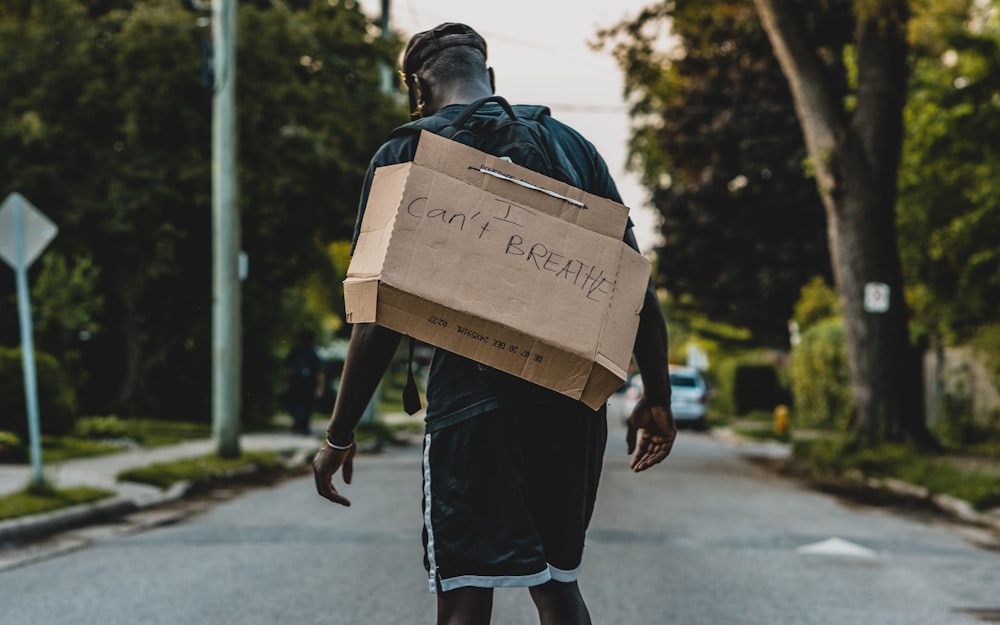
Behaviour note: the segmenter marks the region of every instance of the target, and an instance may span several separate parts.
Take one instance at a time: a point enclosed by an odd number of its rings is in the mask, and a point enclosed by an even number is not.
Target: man
[[[316,351],[314,333],[308,329],[303,329],[299,333],[297,342],[289,351],[285,359],[286,376],[285,381],[289,412],[292,419],[292,432],[310,436],[310,425],[317,399],[323,396],[324,386],[323,362]]]
[[[492,610],[493,587],[528,586],[543,625],[591,622],[577,584],[586,529],[593,510],[607,434],[606,410],[594,411],[577,401],[439,349],[435,351],[428,382],[424,460],[424,546],[431,591],[437,594],[438,624],[489,624]],[[404,54],[403,71],[416,117],[453,119],[470,103],[493,94],[493,74],[486,64],[486,42],[467,25],[446,23],[412,37]],[[313,463],[318,494],[345,507],[351,503],[332,485],[333,474],[342,469],[345,483],[351,482],[356,447],[352,433],[399,344],[400,334],[374,324],[355,324],[325,447],[319,451]],[[632,469],[640,472],[662,461],[669,454],[676,433],[670,406],[666,328],[657,297],[650,285],[643,305],[634,354],[644,380],[644,395],[628,420],[627,439]],[[594,194],[621,201],[606,165],[593,146],[572,129],[545,115],[542,120],[550,140],[558,143],[572,184]],[[413,160],[418,135],[394,133],[373,157],[359,207],[363,213],[375,167]],[[505,115],[500,107],[490,103],[475,115]],[[624,239],[637,248],[630,227]]]

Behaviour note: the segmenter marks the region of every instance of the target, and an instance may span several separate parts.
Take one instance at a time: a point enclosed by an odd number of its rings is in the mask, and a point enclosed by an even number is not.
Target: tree
[[[652,190],[653,204],[663,216],[664,245],[658,251],[660,281],[677,301],[714,319],[750,329],[758,343],[785,346],[788,340],[787,324],[801,286],[815,276],[830,276],[822,206],[814,183],[802,171],[805,149],[785,79],[748,0],[713,2],[667,2],[652,6],[636,17],[599,33],[597,46],[609,47],[624,72],[635,125],[632,147],[634,166],[641,171],[644,184]],[[656,48],[667,23],[674,44],[666,54]]]
[[[1000,298],[1000,140],[1000,6],[997,2],[949,1],[931,0],[923,3],[913,25],[914,66],[905,113],[906,124],[898,214],[901,252],[908,290],[921,331],[942,337],[946,343],[969,341],[981,325],[1000,322],[997,311]]]
[[[804,3],[773,0],[753,0],[789,85],[826,212],[832,263],[843,314],[852,394],[858,433],[866,442],[907,438],[922,445],[931,443],[924,419],[923,405],[913,388],[921,388],[917,359],[910,343],[895,219],[897,184],[903,133],[903,110],[909,73],[907,35],[910,6],[905,0],[873,0],[827,3],[834,17],[849,15],[855,20],[854,41],[821,45],[806,36]],[[889,285],[891,302],[887,313],[865,312],[865,285],[874,281]],[[844,99],[839,88],[846,79],[854,91]]]
[[[614,52],[625,73],[627,94],[633,96],[633,154],[640,160],[644,178],[665,214],[665,225],[680,236],[668,237],[663,272],[696,272],[693,253],[681,264],[686,249],[695,249],[699,260],[723,250],[753,268],[758,261],[772,268],[781,264],[752,255],[734,232],[719,238],[719,214],[740,216],[730,183],[755,193],[755,176],[746,174],[767,161],[725,145],[754,145],[761,135],[752,124],[732,122],[748,110],[734,94],[747,93],[764,105],[780,107],[782,102],[763,71],[766,57],[779,68],[799,132],[790,132],[788,126],[773,126],[775,134],[804,139],[807,171],[823,209],[829,256],[843,311],[857,434],[867,442],[904,438],[931,446],[919,394],[906,391],[919,386],[918,360],[911,346],[896,228],[896,198],[910,53],[906,39],[910,7],[904,0],[830,0],[820,3],[764,0],[700,3],[676,0],[651,5],[637,18],[608,32],[622,37]],[[985,303],[995,291],[995,248],[981,244],[995,226],[989,225],[978,238],[974,225],[994,224],[988,202],[936,233],[941,241],[960,231],[963,249],[975,250],[973,272],[981,288],[970,289],[971,278],[958,282]],[[760,271],[726,272],[724,261],[712,260],[714,276],[706,280],[722,296],[751,301],[755,294],[733,288],[733,274],[748,284]],[[873,281],[890,286],[891,306],[886,314],[867,313],[864,308],[865,285]],[[667,283],[699,308],[732,321],[734,317],[709,296],[700,296],[680,278]],[[791,189],[803,179],[797,162],[784,169],[767,167]],[[667,55],[656,52],[668,19],[678,48]],[[997,98],[984,88],[980,111],[988,116]],[[737,230],[758,240],[760,233],[736,217]],[[754,27],[766,35],[766,42],[752,37]],[[790,142],[777,149],[795,155]],[[923,224],[916,210],[909,224]],[[994,177],[978,186],[989,190]]]
[[[316,275],[336,275],[327,248],[332,241],[349,240],[353,234],[361,186],[371,156],[391,129],[408,118],[401,101],[380,91],[381,65],[394,63],[402,44],[398,38],[370,37],[374,24],[352,3],[331,3],[327,0],[303,0],[295,4],[264,2],[242,8],[240,15],[238,105],[244,248],[250,257],[251,277],[244,285],[244,350],[248,352],[244,372],[244,412],[257,420],[269,418],[273,410],[272,382],[279,378],[279,360],[273,355],[282,338],[295,335],[302,323],[320,328],[296,308]]]
[[[0,4],[0,52],[7,61],[0,69],[0,191],[20,191],[61,226],[50,251],[66,259],[89,259],[88,286],[105,305],[89,319],[95,326],[84,341],[56,331],[40,337],[39,350],[54,349],[62,359],[75,351],[88,375],[83,411],[197,418],[209,415],[211,375],[211,157],[210,153],[211,93],[204,84],[206,30],[179,0],[40,0]],[[379,64],[392,62],[401,46],[398,38],[370,37],[374,25],[353,2],[301,1],[240,3],[238,106],[240,198],[244,248],[251,260],[250,277],[244,285],[244,416],[261,419],[272,415],[280,336],[293,334],[299,315],[288,307],[312,270],[330,262],[324,248],[331,241],[350,237],[363,175],[370,157],[390,129],[406,116],[401,104],[379,90]],[[0,317],[0,342],[16,343],[16,318]],[[5,283],[0,298],[13,297]]]

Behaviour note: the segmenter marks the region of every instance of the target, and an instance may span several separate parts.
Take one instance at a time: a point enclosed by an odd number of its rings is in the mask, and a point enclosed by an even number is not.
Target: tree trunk
[[[905,0],[882,0],[855,8],[859,23],[856,32],[857,95],[855,108],[848,111],[832,85],[815,50],[808,45],[794,5],[780,0],[754,0],[760,17],[790,87],[826,211],[832,265],[843,312],[856,435],[870,445],[885,440],[908,439],[924,446],[932,443],[923,415],[922,389],[916,355],[909,341],[907,314],[895,226],[896,185],[902,140],[902,115],[908,76],[905,28],[909,10]],[[865,309],[865,289],[867,283],[882,283],[889,286],[889,306],[887,312],[870,312]]]
[[[123,289],[123,311],[121,329],[123,340],[125,367],[118,400],[119,409],[128,415],[156,415],[158,408],[149,404],[149,391],[150,377],[157,366],[166,362],[171,351],[175,349],[181,340],[179,335],[165,336],[164,333],[150,330],[150,326],[158,327],[156,323],[147,323],[140,317],[134,289]],[[163,314],[169,315],[169,310]]]
[[[121,330],[124,342],[124,353],[125,361],[124,376],[118,398],[119,408],[131,417],[139,412],[138,400],[142,387],[143,380],[140,374],[143,347],[139,329],[135,299],[131,294],[124,297],[124,310],[123,321]]]

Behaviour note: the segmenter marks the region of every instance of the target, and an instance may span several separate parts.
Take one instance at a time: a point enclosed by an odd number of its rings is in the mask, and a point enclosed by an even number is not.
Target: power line
[[[624,104],[619,105],[609,104],[591,104],[542,102],[544,105],[554,110],[558,109],[561,112],[588,114],[620,114],[624,112],[628,112],[628,107]]]
[[[505,33],[497,32],[481,28],[476,29],[490,42],[499,41],[525,48],[537,50],[550,57],[558,57],[579,66],[586,62],[586,57],[582,57],[578,52],[566,46],[556,47],[535,41],[512,37]],[[411,23],[416,23],[420,20],[430,18],[436,23],[451,21],[451,18],[447,18],[434,13],[416,9],[412,1],[407,3],[407,7]],[[588,53],[598,54],[588,49]]]

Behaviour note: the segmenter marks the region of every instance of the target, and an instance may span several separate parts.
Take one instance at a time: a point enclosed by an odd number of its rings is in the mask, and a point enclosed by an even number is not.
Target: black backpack
[[[542,122],[543,118],[550,115],[550,110],[545,106],[525,105],[511,106],[504,98],[494,95],[477,100],[469,104],[452,122],[437,115],[419,119],[399,127],[390,134],[390,139],[426,130],[490,154],[500,157],[566,183],[579,186],[578,179],[561,146],[555,141],[550,140],[549,134]],[[475,117],[475,113],[487,102],[495,102],[501,106],[506,115]]]

